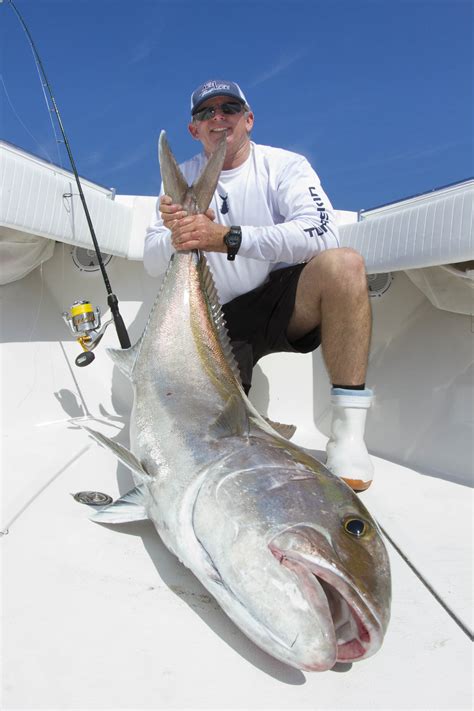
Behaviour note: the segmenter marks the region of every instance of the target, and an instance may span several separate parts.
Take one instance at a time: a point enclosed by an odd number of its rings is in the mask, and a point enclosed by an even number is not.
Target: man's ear
[[[194,139],[199,140],[198,135],[198,129],[194,122],[192,122],[188,124],[188,128],[189,132]]]
[[[247,133],[250,133],[254,125],[254,116],[253,112],[248,112],[247,116],[246,117],[246,127]]]

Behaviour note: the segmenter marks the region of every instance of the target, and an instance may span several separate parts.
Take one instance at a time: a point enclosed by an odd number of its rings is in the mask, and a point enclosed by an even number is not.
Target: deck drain
[[[76,501],[80,503],[96,506],[102,506],[107,505],[112,503],[113,501],[112,497],[104,493],[96,491],[84,491],[74,494],[73,496]]]
[[[377,274],[371,274],[367,276],[367,279],[369,294],[372,297],[379,297],[383,295],[389,288],[393,280],[393,277],[391,273],[381,273]]]
[[[96,272],[100,270],[100,267],[98,259],[94,249],[88,249],[81,247],[74,247],[71,252],[72,259],[75,265],[80,271],[89,272]],[[102,253],[101,254],[104,266],[108,265],[112,259],[112,254]]]

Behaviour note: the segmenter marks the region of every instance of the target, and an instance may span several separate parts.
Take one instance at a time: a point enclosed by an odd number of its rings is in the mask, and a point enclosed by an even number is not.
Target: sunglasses
[[[218,105],[205,107],[195,112],[193,118],[199,121],[204,121],[213,118],[216,114],[217,110],[219,110],[226,115],[235,115],[241,113],[244,109],[244,105],[238,102],[228,102]]]

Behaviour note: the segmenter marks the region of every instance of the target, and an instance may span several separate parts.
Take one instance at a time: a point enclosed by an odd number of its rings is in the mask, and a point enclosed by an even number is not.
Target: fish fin
[[[117,524],[149,519],[144,505],[145,485],[142,484],[135,487],[124,495],[111,504],[95,512],[89,517],[91,521],[103,523]]]
[[[221,305],[219,299],[213,276],[206,259],[205,255],[201,252],[200,257],[200,264],[201,284],[207,299],[210,314],[214,323],[222,350],[229,365],[239,385],[241,385],[241,377],[239,367],[235,358]]]
[[[106,348],[107,353],[114,363],[124,375],[131,379],[133,371],[140,348],[143,335],[131,348],[126,349],[110,348]]]
[[[180,169],[168,143],[165,131],[161,131],[159,139],[158,149],[158,153],[161,175],[163,183],[164,193],[172,198],[174,204],[183,204],[186,194],[189,189],[189,186]]]
[[[194,182],[192,188],[197,205],[201,213],[205,213],[208,208],[216,189],[218,180],[223,166],[226,152],[226,133],[224,133],[218,145],[217,149],[213,152],[199,178]]]
[[[296,426],[291,424],[285,424],[273,421],[267,417],[262,418],[280,435],[288,440],[292,438],[296,431]]]
[[[211,428],[213,435],[219,438],[236,435],[237,436],[247,435],[249,431],[249,422],[247,412],[244,401],[238,396],[233,393],[228,400],[224,408],[212,425]]]
[[[149,473],[144,468],[140,462],[131,451],[97,431],[84,425],[80,426],[91,435],[96,442],[108,449],[126,466],[143,481],[151,478]]]

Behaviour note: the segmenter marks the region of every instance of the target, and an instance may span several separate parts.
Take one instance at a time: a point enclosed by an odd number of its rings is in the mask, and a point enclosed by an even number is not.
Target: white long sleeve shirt
[[[282,149],[251,143],[251,152],[245,163],[235,169],[222,171],[210,207],[214,210],[217,222],[223,225],[237,225],[242,227],[242,244],[234,262],[228,261],[225,253],[207,252],[206,257],[212,271],[221,302],[226,302],[261,285],[271,271],[284,266],[305,262],[321,251],[339,246],[338,232],[332,205],[323,190],[318,176],[309,163],[303,156]],[[154,219],[146,233],[144,255],[144,267],[151,276],[161,276],[165,272],[174,248],[171,243],[170,233],[161,220],[158,199]],[[200,175],[206,163],[206,155],[202,153],[179,166],[189,185]]]

